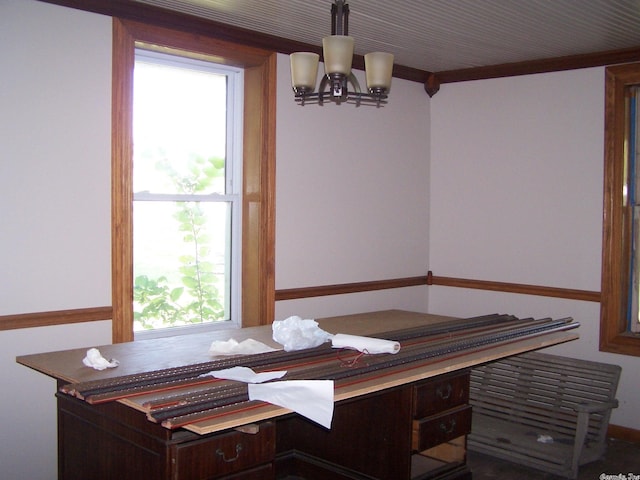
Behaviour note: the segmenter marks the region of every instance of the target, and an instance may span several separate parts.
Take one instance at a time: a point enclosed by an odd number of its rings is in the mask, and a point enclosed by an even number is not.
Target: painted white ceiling
[[[349,34],[355,38],[357,55],[372,51],[386,51],[395,54],[395,64],[436,72],[629,48],[640,47],[640,0],[349,0]],[[323,36],[330,34],[331,0],[136,0],[142,3],[190,14],[242,28],[319,46]]]

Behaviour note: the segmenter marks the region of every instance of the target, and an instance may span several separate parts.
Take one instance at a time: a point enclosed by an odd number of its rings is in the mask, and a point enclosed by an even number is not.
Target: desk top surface
[[[204,333],[184,335],[99,346],[90,345],[85,348],[36,354],[17,357],[16,362],[64,382],[75,383],[121,376],[213,361],[222,358],[209,355],[209,347],[213,341],[233,339],[240,341],[251,338],[276,348],[282,348],[272,338],[271,325],[258,327],[227,329]],[[428,365],[385,376],[372,382],[363,382],[335,390],[336,401],[354,397],[413,382],[445,373],[466,368],[500,358],[577,339],[578,335],[574,329],[547,333],[531,338],[526,338],[458,355],[452,358],[436,359]],[[455,320],[451,317],[395,310],[390,310],[318,319],[319,327],[330,333],[343,333],[365,336]],[[231,416],[223,422],[205,422],[188,428],[199,433],[207,433],[288,413],[286,409],[267,404],[263,409],[257,410],[252,417],[235,418]],[[116,368],[100,371],[84,366],[82,360],[90,347],[97,347],[104,357],[119,359],[120,365]],[[123,401],[132,407],[142,410],[139,399]]]
[[[203,333],[181,335],[99,346],[91,344],[84,348],[19,356],[17,362],[56,379],[71,383],[82,382],[213,361],[220,358],[208,354],[212,341],[234,339],[240,341],[251,338],[275,348],[282,349],[280,345],[272,339],[272,328],[268,326],[220,329]],[[390,310],[317,319],[320,328],[332,334],[341,333],[365,336],[440,322],[453,320],[449,317],[396,310]],[[99,371],[86,367],[82,362],[88,348],[97,347],[105,358],[118,360],[121,364],[116,368]]]

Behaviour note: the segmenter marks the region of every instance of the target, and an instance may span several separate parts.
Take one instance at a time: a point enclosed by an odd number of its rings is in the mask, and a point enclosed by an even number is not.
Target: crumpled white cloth
[[[289,381],[280,381],[262,384],[248,384],[249,400],[260,400],[292,410],[329,429],[331,425],[334,409],[334,380],[291,380]]]
[[[230,380],[234,380],[249,383],[261,383],[283,377],[288,371],[274,371],[255,373],[251,368],[239,366],[230,368],[221,370],[213,371],[200,375],[200,377],[208,376],[212,376],[216,378]]]
[[[298,316],[291,316],[284,320],[272,322],[272,339],[282,345],[286,352],[316,347],[328,341],[331,335],[327,332],[319,328],[318,324],[315,320],[309,319],[303,319]]]
[[[85,366],[93,368],[97,370],[104,370],[108,368],[114,368],[119,365],[119,361],[115,359],[108,360],[102,356],[97,348],[90,348],[86,353],[86,357],[82,360]]]
[[[400,343],[396,341],[392,341],[383,339],[345,334],[337,334],[332,337],[332,348],[343,348],[354,349],[364,353],[373,354],[388,353],[395,354],[400,351]]]
[[[213,341],[208,352],[212,355],[242,355],[262,353],[275,351],[278,350],[263,343],[250,338],[240,342],[238,342],[233,338],[226,341]]]
[[[539,434],[537,438],[537,442],[548,444],[554,443],[554,440],[552,436],[547,435]]]

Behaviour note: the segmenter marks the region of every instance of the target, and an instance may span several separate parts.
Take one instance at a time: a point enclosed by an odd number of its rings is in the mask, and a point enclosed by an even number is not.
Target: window
[[[133,114],[133,210],[134,332],[173,334],[194,330],[185,326],[210,326],[232,321],[239,324],[239,283],[241,185],[242,69],[186,57],[136,49],[134,75]]]
[[[629,236],[630,256],[631,260],[629,284],[628,288],[627,327],[630,332],[636,333],[640,332],[640,313],[639,309],[640,291],[640,250],[638,246],[640,227],[640,201],[638,197],[640,193],[640,167],[638,163],[638,153],[639,139],[638,124],[640,109],[640,85],[633,85],[626,88],[625,107],[627,123],[625,127],[626,135],[626,142],[625,154],[627,177],[625,182],[626,190],[623,186],[623,205],[628,205],[630,220]]]
[[[635,166],[637,148],[635,92],[640,84],[640,63],[606,68],[605,139],[603,242],[600,347],[603,351],[640,356],[640,337],[638,333],[638,281],[640,260],[635,247],[638,241],[638,223],[637,188],[639,172]]]
[[[166,209],[177,208],[174,196],[177,192],[167,193],[154,187],[136,186],[134,195],[133,134],[133,92],[136,49],[155,59],[174,60],[188,52],[190,67],[214,63],[230,67],[226,72],[244,70],[242,138],[241,143],[243,180],[241,186],[235,183],[237,200],[226,196],[231,192],[211,195],[212,202],[205,202],[214,210],[223,206],[219,217],[226,226],[233,225],[233,201],[241,202],[242,219],[240,227],[241,249],[240,265],[241,297],[238,301],[243,326],[268,324],[273,321],[275,292],[274,267],[275,97],[276,53],[220,41],[202,32],[190,33],[133,22],[114,19],[113,70],[112,159],[112,260],[113,342],[132,341],[134,337],[133,303],[134,295],[134,205],[136,210],[144,204],[158,210],[163,204]],[[228,186],[226,174],[225,180],[213,179],[213,183],[222,181],[226,190]]]

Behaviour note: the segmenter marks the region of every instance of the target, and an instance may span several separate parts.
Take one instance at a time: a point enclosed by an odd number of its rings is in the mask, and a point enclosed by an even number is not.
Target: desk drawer
[[[469,372],[465,371],[457,374],[441,377],[419,384],[414,387],[414,409],[413,414],[414,418],[422,418],[442,412],[456,406],[468,403],[469,399]]]
[[[220,478],[220,480],[274,480],[275,478],[274,464],[270,463],[265,465],[241,472]]]
[[[266,463],[272,462],[275,456],[275,426],[273,422],[260,423],[259,433],[253,434],[243,433],[235,430],[177,446],[175,456],[175,478],[182,480],[206,480],[220,477],[254,467]]]
[[[463,405],[440,415],[433,416],[413,421],[412,442],[412,449],[415,451],[422,451],[469,433],[471,429],[471,406],[467,405]]]

